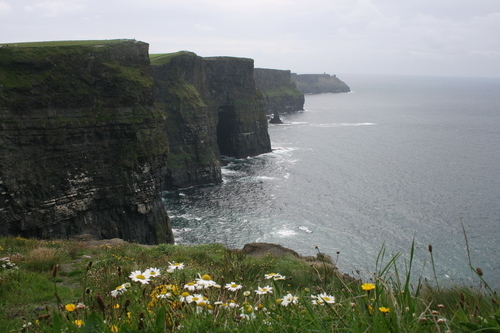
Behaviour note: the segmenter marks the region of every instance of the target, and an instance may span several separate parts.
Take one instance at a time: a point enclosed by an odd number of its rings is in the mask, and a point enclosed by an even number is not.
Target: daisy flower
[[[160,273],[160,270],[157,268],[156,268],[150,267],[152,268],[148,268],[144,273],[149,275],[151,279],[152,278],[162,275]]]
[[[268,273],[270,274],[265,274],[265,278],[268,279],[280,280],[284,280],[285,278],[285,276],[280,275],[282,274],[276,273]]]
[[[139,270],[135,271],[133,271],[129,276],[130,279],[135,282],[140,282],[143,284],[148,284],[150,280],[150,277],[148,273],[147,275],[147,271],[143,272],[142,272]]]
[[[119,295],[123,294],[127,289],[127,284],[123,284],[119,286],[118,286],[113,290],[111,292],[111,296],[115,298]],[[130,285],[129,283],[128,285]]]
[[[234,292],[240,289],[242,289],[242,285],[239,285],[233,282],[226,284],[225,287],[227,289]]]
[[[213,287],[220,288],[220,284],[219,286],[215,281],[212,280],[210,276],[206,274],[202,276],[199,275],[201,274],[197,274],[201,277],[197,278],[196,277],[196,282],[197,286],[201,287],[201,289],[205,289],[211,287]]]
[[[176,270],[180,270],[184,269],[184,263],[169,262],[169,266],[167,271],[170,273],[172,273]]]
[[[258,291],[257,289],[255,292],[260,295],[265,294],[272,294],[273,292],[273,288],[269,286],[264,286],[266,287],[258,287]]]
[[[297,303],[299,298],[298,296],[294,296],[290,293],[287,294],[287,295],[283,297],[280,304],[283,306],[287,306],[290,304],[295,304]]]
[[[315,299],[312,302],[313,304],[318,305],[324,305],[324,303],[328,303],[331,304],[335,303],[335,297],[333,296],[325,294],[327,293],[323,293],[315,296],[311,296]]]
[[[184,289],[186,289],[190,291],[194,291],[198,289],[197,286],[196,281],[194,282],[190,282],[184,285]]]

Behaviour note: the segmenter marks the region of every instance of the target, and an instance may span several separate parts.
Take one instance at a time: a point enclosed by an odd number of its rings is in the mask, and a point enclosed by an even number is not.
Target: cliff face
[[[331,93],[350,92],[349,86],[339,79],[335,75],[323,74],[300,74],[300,75],[293,73],[291,78],[296,82],[297,86],[303,93],[308,94]]]
[[[281,70],[269,69],[255,68],[254,73],[255,83],[258,90],[263,94],[265,109],[267,114],[279,113],[297,111],[303,110],[304,102],[304,95],[301,90],[298,89],[294,81],[292,81],[290,70]]]
[[[0,233],[43,238],[63,237],[87,233],[99,238],[118,238],[140,243],[172,242],[173,238],[168,217],[160,197],[165,171],[168,145],[164,127],[165,114],[154,107],[153,81],[148,54],[148,44],[131,41],[125,41],[118,43],[105,43],[100,45],[20,48],[0,48]]]
[[[166,129],[170,144],[170,150],[168,161],[167,189],[221,181],[220,154],[239,158],[269,152],[271,148],[261,94],[256,90],[253,78],[253,59],[223,57],[203,58],[189,52],[180,52],[175,54],[162,55],[152,59],[155,87],[155,97],[158,107],[167,114]]]
[[[203,59],[195,54],[188,52],[180,52],[176,54],[169,54],[152,60],[152,64],[154,79],[156,105],[167,115],[165,126],[169,141],[169,150],[167,166],[168,170],[165,180],[165,188],[170,189],[202,184],[221,182],[221,168],[216,134],[217,116],[204,101],[201,93],[206,85],[204,71]]]

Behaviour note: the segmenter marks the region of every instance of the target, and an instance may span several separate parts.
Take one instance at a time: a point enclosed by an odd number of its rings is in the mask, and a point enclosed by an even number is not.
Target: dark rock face
[[[283,113],[303,110],[304,102],[304,95],[301,90],[298,89],[292,78],[290,70],[282,70],[255,68],[254,71],[254,78],[257,89],[263,94],[264,100],[264,106],[267,114]]]
[[[291,78],[296,82],[297,86],[303,93],[308,94],[333,93],[350,92],[349,86],[339,79],[335,75],[323,74],[300,74],[300,75],[293,73]]]
[[[256,90],[253,78],[253,59],[224,57],[202,58],[191,52],[180,52],[161,56],[152,60],[155,86],[155,97],[157,106],[167,114],[166,129],[170,144],[170,149],[167,166],[168,170],[166,189],[170,189],[200,184],[221,182],[220,154],[237,158],[261,154],[271,150],[270,140],[267,130],[267,123],[260,93]]]
[[[165,126],[169,141],[169,150],[167,166],[168,170],[164,184],[166,189],[171,189],[196,185],[221,182],[222,180],[216,134],[217,120],[217,115],[204,101],[202,95],[206,85],[206,78],[204,71],[203,59],[195,54],[188,52],[181,52],[173,55],[165,55],[166,59],[158,59],[152,63],[155,91],[155,98],[157,107],[167,114]]]
[[[19,235],[25,237],[54,238],[69,237],[84,233],[100,238],[119,238],[140,243],[174,242],[169,219],[160,197],[167,156],[167,139],[164,129],[165,114],[154,108],[153,80],[149,64],[148,44],[131,41],[121,43],[86,46],[19,48],[1,48],[0,54],[0,235]]]

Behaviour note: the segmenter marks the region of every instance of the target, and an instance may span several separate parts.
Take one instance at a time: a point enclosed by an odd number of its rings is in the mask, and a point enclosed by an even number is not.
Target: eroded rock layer
[[[173,242],[173,238],[168,217],[160,196],[165,171],[168,145],[164,127],[165,114],[154,107],[153,80],[149,63],[148,44],[126,40],[83,46],[1,48],[0,56],[0,234],[20,235],[24,237],[57,238],[86,233],[99,238],[120,238],[139,243]]]

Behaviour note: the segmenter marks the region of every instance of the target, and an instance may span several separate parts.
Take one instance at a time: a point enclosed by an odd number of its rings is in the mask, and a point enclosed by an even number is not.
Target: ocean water
[[[317,248],[335,259],[342,272],[365,277],[374,272],[377,255],[384,246],[387,257],[401,252],[401,269],[409,258],[412,241],[415,245],[413,267],[415,276],[434,280],[428,245],[432,245],[439,283],[476,284],[468,263],[483,270],[485,280],[495,288],[500,288],[500,261],[498,256],[500,232],[500,79],[343,75],[341,79],[351,87],[352,93],[306,95],[305,111],[281,116],[284,124],[268,126],[274,152],[240,160],[228,159],[228,165],[223,168],[223,183],[189,188],[165,193],[164,200],[179,244],[219,242],[231,248],[240,248],[251,242],[267,242],[280,244],[305,255],[316,255]]]

